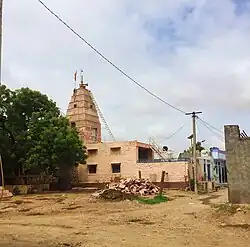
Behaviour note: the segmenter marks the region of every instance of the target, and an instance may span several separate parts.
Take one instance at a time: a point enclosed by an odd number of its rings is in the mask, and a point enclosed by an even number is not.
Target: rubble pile
[[[124,193],[127,194],[138,195],[143,196],[157,194],[159,191],[159,187],[150,182],[149,180],[145,179],[134,179],[128,178],[130,179],[126,179],[122,180],[118,183],[110,183],[108,186],[109,189],[112,189],[119,190]]]
[[[92,194],[91,198],[97,199],[114,200],[130,200],[134,199],[134,196],[131,194],[124,194],[126,193],[119,191],[121,190],[111,189],[103,189],[105,190],[98,191]]]
[[[4,188],[3,194],[3,198],[9,198],[13,197],[13,195],[9,190],[5,190]],[[0,185],[0,198],[2,194],[2,188]]]
[[[113,200],[120,199],[118,200],[132,199],[136,196],[141,195],[139,196],[144,196],[156,194],[159,192],[159,187],[155,185],[148,180],[144,179],[124,179],[119,182],[115,183],[111,183],[107,185],[107,189],[95,192],[96,193],[92,194],[92,198],[100,198],[109,200]]]

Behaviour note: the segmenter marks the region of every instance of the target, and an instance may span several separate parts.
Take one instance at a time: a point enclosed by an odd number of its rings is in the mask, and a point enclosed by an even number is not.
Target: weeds
[[[137,198],[136,200],[140,203],[152,205],[160,203],[169,201],[169,199],[167,197],[160,194],[158,195],[157,195],[153,198]]]

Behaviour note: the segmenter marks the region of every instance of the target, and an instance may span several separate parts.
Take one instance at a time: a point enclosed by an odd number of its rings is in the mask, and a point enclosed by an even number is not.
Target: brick
[[[225,133],[225,140],[226,154],[228,174],[228,184],[229,188],[228,193],[230,203],[250,203],[250,137],[241,138],[240,133],[239,126],[235,125],[228,125],[224,127]]]

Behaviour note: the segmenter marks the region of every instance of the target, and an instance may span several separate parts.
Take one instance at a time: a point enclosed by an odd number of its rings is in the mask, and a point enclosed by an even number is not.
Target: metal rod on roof
[[[248,136],[244,130],[242,131],[245,136],[245,137],[249,137]]]

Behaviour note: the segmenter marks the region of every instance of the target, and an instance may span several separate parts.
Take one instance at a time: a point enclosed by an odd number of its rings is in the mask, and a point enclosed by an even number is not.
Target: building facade
[[[79,178],[82,183],[105,183],[122,178],[137,178],[141,175],[142,178],[146,178],[153,182],[160,182],[162,171],[165,171],[165,179],[164,177],[165,187],[178,188],[185,188],[188,184],[188,162],[155,162],[154,157],[154,153],[150,145],[136,141],[126,141],[124,142],[107,142],[92,144],[87,144],[88,155],[87,164],[79,166]]]
[[[79,165],[76,172],[77,181],[88,184],[94,183],[97,184],[110,182],[110,181],[122,178],[138,178],[140,173],[141,178],[147,178],[154,182],[160,182],[162,171],[165,171],[165,187],[178,188],[185,188],[188,184],[188,163],[182,161],[174,162],[164,162],[165,159],[156,161],[155,158],[156,154],[161,154],[156,146],[136,141],[115,142],[101,142],[101,125],[98,114],[98,106],[96,106],[93,96],[90,90],[87,89],[87,84],[84,84],[82,75],[79,88],[73,90],[73,94],[69,103],[67,112],[67,116],[72,127],[77,129],[80,137],[87,148],[88,156],[86,165]]]
[[[214,163],[214,171],[216,178],[215,177],[215,182],[218,184],[226,184],[227,182],[227,171],[226,156],[225,151],[218,149],[220,148],[214,147],[210,149],[211,155],[213,157]]]
[[[201,154],[198,158],[198,164],[197,171],[198,181],[202,181],[215,182],[214,166],[214,162],[213,158],[210,154],[209,152],[201,152]]]
[[[198,158],[198,164],[199,164],[197,168],[198,180],[201,181],[211,181],[215,183],[215,184],[222,185],[227,183],[227,171],[226,160],[225,151],[221,150],[216,147],[212,147],[214,148],[210,148],[210,151],[204,150],[202,150],[199,157]]]
[[[235,125],[228,125],[224,127],[225,133],[225,142],[227,163],[228,177],[228,185],[229,191],[228,189],[229,201],[230,203],[249,204],[250,202],[250,137],[240,135],[240,131],[239,126]]]

